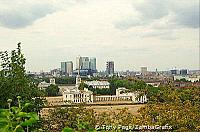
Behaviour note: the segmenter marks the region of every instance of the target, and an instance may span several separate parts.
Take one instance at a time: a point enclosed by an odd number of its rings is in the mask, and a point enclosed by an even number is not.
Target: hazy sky
[[[105,70],[105,62],[109,60],[115,61],[115,66],[116,70],[139,70],[141,66],[146,66],[151,70],[159,69],[157,70],[167,70],[174,67],[181,68],[198,69],[199,53],[199,0],[39,0],[0,0],[0,50],[8,50],[16,48],[18,42],[22,42],[23,51],[27,59],[26,70],[37,71],[43,70],[47,71],[51,69],[60,67],[60,62],[72,60],[75,64],[75,57],[79,55],[84,56],[97,57],[97,68],[101,70]]]

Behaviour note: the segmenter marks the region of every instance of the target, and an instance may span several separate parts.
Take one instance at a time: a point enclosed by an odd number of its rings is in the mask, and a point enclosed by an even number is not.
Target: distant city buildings
[[[148,71],[147,72],[147,67],[141,67],[141,74],[143,75],[147,75]]]
[[[176,75],[179,74],[179,71],[175,69],[174,70],[170,70],[170,72],[172,75]]]
[[[114,61],[110,61],[106,62],[106,73],[109,75],[114,75]]]
[[[76,70],[83,68],[81,67],[82,65],[82,60],[81,56],[77,56],[79,57],[76,57]]]
[[[55,82],[55,78],[50,78],[50,82],[48,83],[44,81],[39,83],[38,85],[38,89],[39,87],[42,91],[43,90],[50,86],[51,85],[55,85],[56,83]]]
[[[83,70],[90,69],[90,62],[89,57],[81,57],[82,62],[80,70],[81,69]]]
[[[97,72],[96,65],[96,58],[92,57],[91,58],[87,57],[83,57],[79,56],[77,57],[76,58],[76,71],[75,69],[74,74],[77,74],[78,71],[80,71],[80,75],[83,76],[93,75],[93,74]]]
[[[115,75],[120,78],[132,78],[141,79],[145,81],[145,82],[154,81],[159,78],[159,80],[165,80],[170,81],[168,80],[173,80],[174,76],[179,76],[196,75],[200,75],[200,70],[179,69],[174,68],[170,70],[164,71],[158,71],[157,67],[152,69],[156,69],[154,71],[150,71],[146,66],[140,67],[140,71],[129,71],[129,68],[125,71],[115,71],[115,66],[114,61],[107,61],[106,64],[106,69],[101,71],[97,71],[97,59],[94,57],[87,57],[77,56],[75,61],[75,65],[74,66],[72,61],[66,61],[61,62],[60,68],[54,69],[49,72],[43,72],[43,71],[36,73],[31,72],[27,73],[30,76],[37,76],[38,78],[47,77],[56,77],[67,76],[71,76],[75,77],[78,73],[79,72],[81,77],[89,77],[87,78],[95,77],[99,77],[106,78]]]
[[[87,84],[90,88],[91,87],[95,89],[97,88],[102,89],[109,89],[110,87],[110,83],[107,81],[87,81],[83,83]]]
[[[61,62],[61,74],[64,75],[66,74],[67,70],[67,66],[66,62]]]
[[[61,74],[64,75],[69,75],[67,76],[72,75],[73,69],[73,62],[71,61],[67,61],[69,62],[61,62]]]
[[[72,61],[68,61],[67,63],[66,61],[67,70],[68,71],[66,71],[69,76],[72,76],[73,70],[73,62]]]
[[[187,75],[188,74],[188,70],[186,69],[181,69],[180,71],[180,75]]]
[[[97,71],[96,66],[96,58],[92,57],[91,59],[90,57],[90,69],[93,71]]]
[[[189,71],[188,69],[182,69],[178,70],[176,69],[172,69],[174,70],[170,70],[170,74],[175,76],[176,75],[180,75],[184,76],[189,74],[188,70]]]
[[[50,71],[50,74],[54,77],[60,77],[60,71],[61,71],[59,67],[58,69],[54,69]]]

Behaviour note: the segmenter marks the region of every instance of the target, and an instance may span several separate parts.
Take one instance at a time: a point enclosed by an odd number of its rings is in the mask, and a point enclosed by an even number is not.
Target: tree
[[[5,108],[7,107],[7,101],[8,99],[12,99],[12,105],[16,105],[17,103],[17,96],[21,96],[23,100],[22,99],[22,103],[30,101],[28,102],[31,102],[35,105],[34,109],[30,109],[33,110],[35,110],[43,105],[43,103],[40,97],[44,95],[42,91],[39,90],[35,84],[35,83],[30,80],[31,79],[27,77],[25,69],[25,64],[26,58],[25,60],[24,56],[21,51],[21,43],[18,43],[18,46],[16,50],[12,50],[10,55],[7,51],[3,52],[0,53],[0,58],[1,56],[0,62],[1,60],[0,69],[0,101],[0,107]]]
[[[10,99],[8,99],[8,109],[0,109],[0,131],[3,132],[24,132],[26,130],[28,132],[30,128],[30,130],[32,130],[31,126],[33,126],[39,119],[38,115],[36,113],[32,112],[25,112],[24,110],[31,105],[29,104],[31,103],[26,103],[26,104],[22,106],[21,102],[21,98],[22,97],[18,96],[18,107],[11,107],[11,104],[12,100]]]
[[[46,92],[48,96],[57,96],[59,91],[59,89],[57,85],[53,85],[51,84],[50,86],[46,88]]]
[[[89,86],[83,82],[81,82],[78,89],[80,90],[84,90],[84,88],[89,88]]]
[[[56,84],[75,84],[75,77],[58,77],[60,78],[55,78]]]
[[[95,128],[95,117],[94,110],[92,109],[86,109],[84,106],[84,104],[80,104],[75,107],[66,107],[51,109],[49,111],[48,117],[44,119],[41,127],[47,131],[52,132],[67,131],[68,129],[68,132],[73,130],[74,131],[84,131],[91,130]]]

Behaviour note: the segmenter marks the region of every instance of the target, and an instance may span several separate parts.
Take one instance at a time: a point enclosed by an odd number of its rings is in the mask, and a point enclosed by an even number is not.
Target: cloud
[[[114,23],[115,27],[122,30],[127,29],[138,26],[146,26],[150,25],[156,21],[160,21],[164,18],[168,18],[167,24],[171,26],[172,25],[174,25],[173,29],[174,28],[180,27],[195,28],[199,28],[199,4],[197,0],[187,1],[183,2],[179,1],[165,0],[146,0],[141,3],[134,3],[133,6],[133,11],[135,10],[137,11],[139,15],[130,15]]]
[[[30,0],[12,0],[8,1],[0,1],[0,26],[6,27],[7,28],[14,29],[23,28],[33,24],[35,21],[42,18],[59,10],[66,10],[64,9],[68,6],[72,6],[78,3],[86,3],[86,1],[85,0],[79,1],[81,0],[44,0],[40,1]]]
[[[34,3],[30,2],[21,2],[17,1],[13,0],[15,1],[5,2],[0,2],[1,6],[0,11],[0,25],[4,27],[11,28],[11,29],[22,28],[32,24],[37,20],[45,16],[54,12],[55,10],[55,8],[51,5],[47,3],[38,2]],[[10,3],[10,7],[9,5]]]
[[[144,23],[137,17],[131,16],[133,17],[128,17],[122,21],[120,21],[115,24],[115,27],[122,30],[128,29],[132,27],[141,25]]]
[[[140,37],[145,38],[157,37],[164,40],[174,40],[178,39],[178,37],[174,35],[174,32],[167,30],[160,31],[158,30],[152,30],[154,31],[143,32],[140,36]]]
[[[34,5],[29,8],[23,9],[23,7],[21,8],[16,9],[12,9],[5,11],[1,11],[0,14],[0,21],[1,25],[5,27],[14,29],[17,28],[22,28],[27,26],[33,24],[34,20],[35,22],[36,20],[46,16],[47,15],[54,12],[54,9],[49,5],[44,5],[40,4],[42,5]]]
[[[168,8],[168,4],[167,0],[148,0],[146,1],[141,4],[135,5],[135,9],[141,13],[141,17],[143,20],[143,18],[147,20],[150,20],[162,18],[162,17],[167,15],[169,13]]]
[[[192,6],[180,8],[176,8],[174,11],[176,15],[174,21],[178,23],[176,24],[180,24],[179,25],[191,28],[199,28],[199,5],[192,5]]]

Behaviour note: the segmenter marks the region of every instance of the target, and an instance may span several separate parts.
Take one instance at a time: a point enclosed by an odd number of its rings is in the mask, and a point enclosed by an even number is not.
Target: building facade
[[[82,68],[82,58],[83,57],[79,56],[77,57],[76,58],[76,70],[77,70]]]
[[[67,61],[69,62],[66,62],[67,69],[66,72],[69,76],[71,76],[73,72],[73,62],[71,61]]]
[[[114,75],[114,61],[108,61],[106,64],[106,73],[110,75]]]
[[[69,89],[65,89],[65,91],[63,91],[63,101],[66,103],[70,103],[68,104],[75,103],[85,103],[83,102],[87,103],[91,102],[92,104],[93,100],[93,92],[89,90],[86,88],[83,89],[85,90],[80,90],[78,89],[81,82],[81,78],[79,74],[79,71],[78,74],[76,77],[76,84],[73,88]]]
[[[147,75],[148,71],[147,72],[147,67],[141,67],[141,74],[143,75]]]
[[[116,89],[116,95],[107,95],[95,96],[94,98],[94,102],[103,102],[116,101],[120,102],[118,101],[130,101],[134,103],[146,103],[148,100],[146,95],[136,91],[134,92],[128,92],[128,89],[121,87],[123,88],[120,88]]]
[[[82,62],[81,69],[85,70],[86,69],[90,69],[90,61],[89,57],[81,57]]]
[[[96,58],[94,57],[88,58],[90,57],[83,57],[80,56],[76,57],[76,70],[74,72],[75,75],[77,75],[78,68],[80,71],[80,75],[83,76],[92,75],[94,75],[92,74],[97,72],[96,65]]]
[[[44,82],[46,81],[40,82],[38,85],[38,89],[39,87],[42,91],[43,90],[50,86],[51,85],[56,85],[55,78],[50,78],[50,83]]]
[[[67,62],[61,62],[61,74],[64,75],[67,73]]]
[[[73,62],[71,61],[67,61],[69,62],[61,62],[61,74],[64,75],[72,75],[73,69]]]
[[[97,70],[96,67],[96,58],[92,57],[91,59],[90,57],[90,68],[92,71],[96,71]]]
[[[106,89],[110,88],[110,83],[107,81],[87,81],[83,83],[87,84],[90,88],[91,87],[95,89],[97,88],[102,89]]]
[[[186,69],[181,69],[180,71],[180,75],[188,75],[188,70]]]

